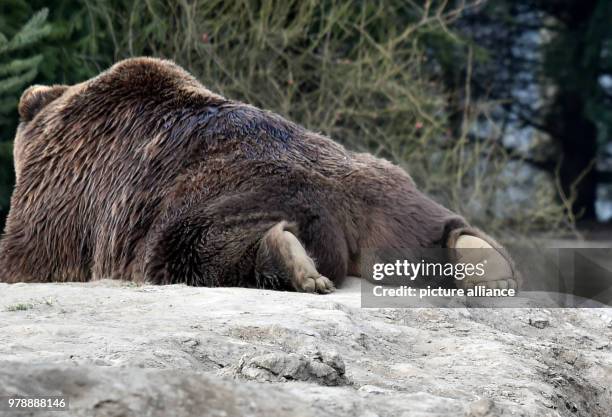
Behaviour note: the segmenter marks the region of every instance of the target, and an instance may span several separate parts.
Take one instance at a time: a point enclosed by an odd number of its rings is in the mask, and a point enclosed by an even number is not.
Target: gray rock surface
[[[197,288],[182,286],[137,286],[124,282],[102,281],[84,284],[0,284],[0,395],[68,395],[71,409],[67,412],[14,412],[0,409],[0,415],[71,416],[421,416],[497,417],[502,416],[612,416],[612,309],[478,309],[472,308],[360,309],[359,280],[350,280],[345,287],[328,296],[234,288]]]

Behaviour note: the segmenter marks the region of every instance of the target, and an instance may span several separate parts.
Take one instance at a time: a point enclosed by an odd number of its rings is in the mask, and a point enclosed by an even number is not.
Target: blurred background
[[[190,71],[209,88],[228,97],[274,111],[337,140],[353,150],[368,151],[404,166],[427,193],[486,229],[507,236],[531,235],[604,234],[611,237],[612,201],[612,2],[608,0],[374,1],[248,0],[55,0],[0,0],[0,224],[7,212],[13,184],[12,143],[18,119],[16,108],[21,92],[31,84],[75,83],[88,79],[124,57],[147,55],[172,59]]]

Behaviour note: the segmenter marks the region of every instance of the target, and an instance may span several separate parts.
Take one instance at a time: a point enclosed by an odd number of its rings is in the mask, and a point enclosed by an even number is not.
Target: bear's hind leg
[[[309,256],[304,247],[297,237],[292,227],[287,222],[282,221],[270,229],[264,236],[257,251],[255,269],[256,279],[259,285],[266,287],[269,282],[273,284],[284,278],[288,279],[294,289],[298,291],[324,293],[330,293],[335,289],[332,281],[318,272],[314,260]]]
[[[236,286],[323,293],[331,292],[334,287],[331,280],[319,273],[314,260],[308,255],[303,242],[298,239],[297,227],[288,220],[292,217],[276,204],[276,210],[271,209],[269,203],[249,194],[229,195],[202,203],[193,199],[185,205],[179,205],[168,212],[152,230],[147,239],[144,257],[144,280],[154,284],[165,284],[184,283],[195,286]],[[300,226],[300,234],[313,233],[306,227],[303,231]]]

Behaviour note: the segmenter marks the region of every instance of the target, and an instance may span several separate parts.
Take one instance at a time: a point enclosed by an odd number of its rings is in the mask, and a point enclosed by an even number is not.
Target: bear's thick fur
[[[102,278],[117,278],[162,284],[183,282],[192,285],[241,285],[325,292],[332,289],[331,282],[316,280],[322,275],[337,283],[348,273],[357,274],[362,248],[445,247],[458,233],[482,234],[469,228],[465,220],[420,193],[409,176],[399,167],[370,155],[350,152],[333,141],[294,124],[273,113],[222,97],[205,89],[196,79],[172,62],[149,58],[123,60],[98,76],[75,86],[32,87],[23,94],[19,108],[22,119],[15,140],[16,185],[5,232],[0,245],[0,281],[85,281]]]

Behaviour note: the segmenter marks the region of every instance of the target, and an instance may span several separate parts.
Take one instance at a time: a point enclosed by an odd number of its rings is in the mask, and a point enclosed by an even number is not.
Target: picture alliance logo
[[[376,263],[373,265],[372,278],[376,281],[381,281],[389,277],[404,277],[412,281],[418,278],[437,277],[454,278],[458,280],[462,280],[467,277],[483,277],[485,273],[486,260],[479,263],[456,263],[426,262],[424,259],[419,262],[411,262],[407,260],[398,260],[393,263]]]

